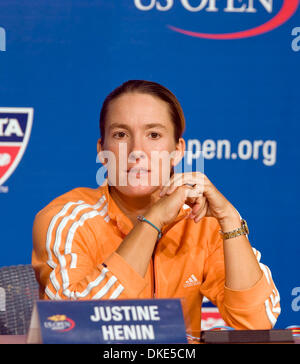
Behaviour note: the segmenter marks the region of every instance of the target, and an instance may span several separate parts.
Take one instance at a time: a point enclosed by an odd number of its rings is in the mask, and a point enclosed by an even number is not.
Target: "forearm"
[[[119,247],[116,252],[129,264],[131,265],[133,269],[143,277],[145,276],[146,272],[154,250],[158,235],[158,231],[146,222],[137,222],[137,223],[127,236],[125,238]],[[151,210],[145,215],[145,219],[146,218],[158,227],[161,228],[159,224],[156,220],[155,215]]]
[[[249,241],[245,235],[243,235],[233,238],[224,240],[225,279],[225,286],[234,290],[244,290],[253,287],[259,280],[262,276],[262,272],[253,251]],[[240,218],[237,214],[233,214],[219,221],[222,231],[225,232],[231,231],[241,226]]]

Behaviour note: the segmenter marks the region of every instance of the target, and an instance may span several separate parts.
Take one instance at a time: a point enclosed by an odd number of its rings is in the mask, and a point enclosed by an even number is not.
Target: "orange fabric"
[[[163,228],[163,236],[156,246],[154,256],[150,263],[145,277],[141,277],[116,251],[118,247],[133,226],[131,221],[123,214],[109,194],[108,186],[104,184],[97,189],[77,188],[57,198],[37,214],[33,228],[33,247],[32,262],[40,288],[40,299],[112,299],[151,298],[182,298],[184,313],[190,333],[195,336],[199,335],[201,320],[201,304],[204,296],[217,305],[224,320],[229,326],[240,329],[267,329],[273,326],[280,311],[278,292],[274,284],[268,267],[259,263],[264,273],[260,281],[252,288],[242,291],[234,291],[225,287],[225,279],[223,249],[223,241],[219,232],[220,227],[216,219],[205,217],[196,225],[193,220],[183,218],[191,211],[187,205],[183,206],[175,222],[171,225]],[[261,255],[254,249],[256,255],[259,260]]]

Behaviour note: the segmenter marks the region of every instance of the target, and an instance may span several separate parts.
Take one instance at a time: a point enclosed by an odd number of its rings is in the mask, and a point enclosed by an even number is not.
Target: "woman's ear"
[[[176,145],[175,154],[173,159],[172,160],[172,165],[173,167],[177,165],[182,159],[184,156],[186,144],[184,139],[182,138],[180,138]]]
[[[98,158],[101,164],[102,163],[104,166],[106,163],[106,162],[104,158],[103,157],[103,153],[101,153],[103,150],[101,142],[102,140],[100,137],[97,142],[97,152]]]

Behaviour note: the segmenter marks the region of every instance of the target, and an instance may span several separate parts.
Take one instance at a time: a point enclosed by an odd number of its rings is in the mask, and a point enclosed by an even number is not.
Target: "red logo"
[[[202,308],[201,319],[201,330],[209,330],[215,327],[223,326],[227,325],[226,324],[222,318],[220,313],[217,307],[213,308],[214,307],[210,307],[208,308],[204,307]]]
[[[20,162],[26,149],[30,137],[33,118],[33,108],[0,108],[0,186],[10,177]]]
[[[196,32],[179,28],[171,25],[168,25],[169,28],[174,31],[183,34],[194,37],[210,39],[224,40],[233,39],[238,39],[256,36],[269,32],[280,26],[289,20],[293,15],[296,11],[299,5],[299,0],[283,0],[283,4],[281,8],[277,14],[271,19],[265,23],[254,28],[242,31],[230,33],[221,33],[217,34],[205,33]]]

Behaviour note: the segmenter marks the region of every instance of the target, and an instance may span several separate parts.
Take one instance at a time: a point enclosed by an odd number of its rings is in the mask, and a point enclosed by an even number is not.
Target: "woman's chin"
[[[140,197],[152,194],[155,191],[160,187],[156,186],[118,186],[117,189],[123,194],[127,196],[136,197]]]

